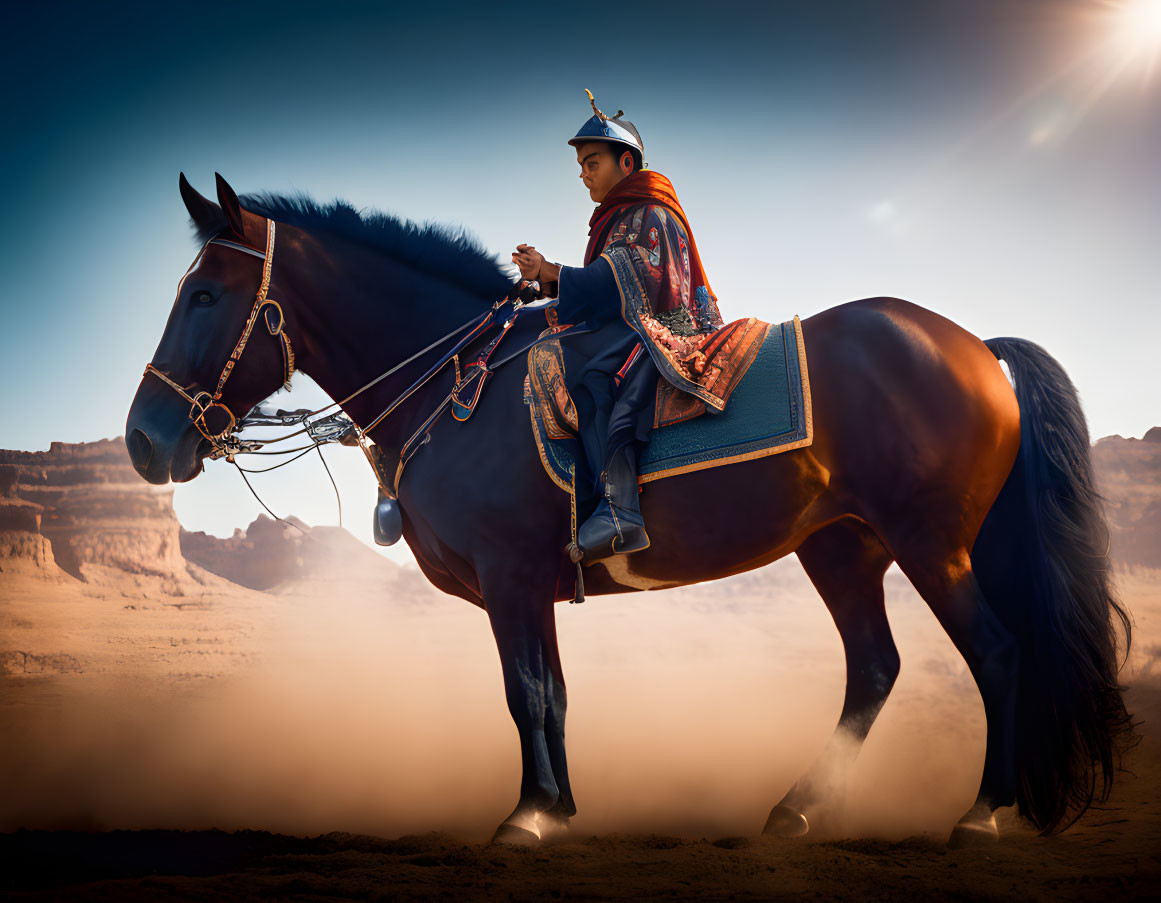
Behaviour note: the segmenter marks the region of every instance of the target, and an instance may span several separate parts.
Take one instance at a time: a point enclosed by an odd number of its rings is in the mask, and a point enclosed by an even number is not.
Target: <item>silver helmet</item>
[[[643,142],[639,133],[632,123],[623,119],[623,111],[619,110],[615,116],[607,116],[597,108],[591,91],[585,89],[595,114],[584,123],[574,137],[568,141],[568,144],[575,147],[588,142],[606,142],[616,145],[623,145],[639,152],[643,158],[644,153]]]

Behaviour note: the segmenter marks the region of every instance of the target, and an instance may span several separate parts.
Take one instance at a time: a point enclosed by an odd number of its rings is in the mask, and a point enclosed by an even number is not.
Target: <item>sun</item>
[[[1124,67],[1143,65],[1145,82],[1150,80],[1161,51],[1161,0],[1112,0],[1106,4],[1112,11],[1113,39],[1114,50],[1120,57]]]
[[[1122,14],[1128,27],[1141,33],[1142,37],[1155,43],[1161,42],[1161,0],[1127,0],[1116,5],[1122,8]]]

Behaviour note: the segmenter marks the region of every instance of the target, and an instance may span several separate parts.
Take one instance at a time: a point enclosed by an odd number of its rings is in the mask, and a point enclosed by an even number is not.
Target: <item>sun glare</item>
[[[1143,77],[1147,83],[1151,78],[1161,51],[1161,0],[1116,0],[1108,4],[1114,12],[1115,46],[1117,52],[1126,67],[1140,65],[1144,67]]]

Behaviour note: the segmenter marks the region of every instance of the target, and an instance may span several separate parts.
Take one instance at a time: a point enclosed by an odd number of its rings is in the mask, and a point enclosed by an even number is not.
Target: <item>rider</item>
[[[577,533],[585,563],[646,548],[650,544],[639,508],[637,457],[653,426],[658,373],[678,388],[716,404],[698,383],[704,358],[699,349],[705,336],[722,325],[715,297],[706,278],[687,219],[668,178],[645,167],[640,133],[620,112],[609,118],[596,107],[592,94],[587,91],[594,114],[568,143],[576,149],[581,177],[597,207],[589,221],[589,240],[583,269],[549,262],[531,245],[519,244],[512,257],[525,279],[537,280],[546,296],[559,298],[557,312],[560,323],[587,322],[597,330],[601,352],[587,362],[573,392],[588,471],[604,482],[604,498]]]

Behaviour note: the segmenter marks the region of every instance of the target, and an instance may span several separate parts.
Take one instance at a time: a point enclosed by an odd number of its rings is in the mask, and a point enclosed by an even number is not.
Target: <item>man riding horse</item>
[[[587,563],[649,547],[639,504],[637,459],[654,425],[654,408],[659,374],[680,390],[691,393],[718,411],[726,401],[715,394],[700,346],[722,325],[715,295],[709,285],[687,219],[669,179],[645,168],[641,135],[619,110],[612,118],[602,113],[587,90],[594,114],[568,143],[576,149],[581,177],[597,207],[589,221],[589,240],[582,268],[549,263],[532,245],[520,244],[511,256],[525,279],[538,281],[546,297],[558,297],[557,316],[560,323],[587,322],[601,333],[603,352],[587,362],[580,376],[569,380],[576,406],[585,461],[596,493],[603,482],[603,500],[580,528],[577,540]]]

